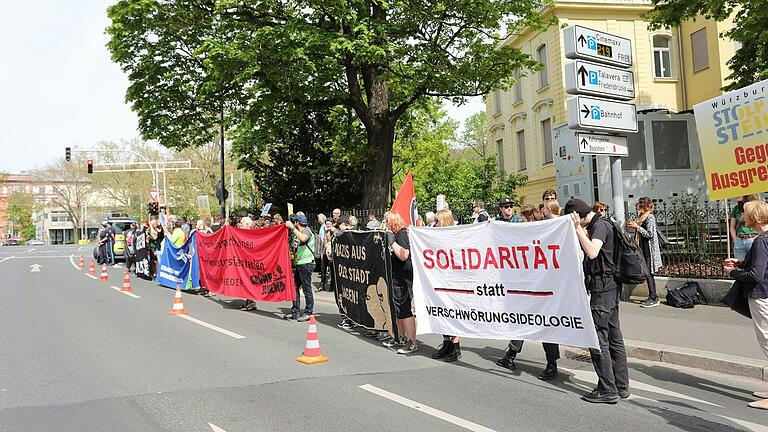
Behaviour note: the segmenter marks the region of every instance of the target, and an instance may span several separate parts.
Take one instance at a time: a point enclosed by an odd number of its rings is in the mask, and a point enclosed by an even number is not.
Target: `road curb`
[[[768,382],[768,361],[742,357],[707,351],[624,339],[627,357],[700,369],[731,375],[752,378]],[[581,359],[588,355],[588,351],[576,348],[565,348],[566,358]]]

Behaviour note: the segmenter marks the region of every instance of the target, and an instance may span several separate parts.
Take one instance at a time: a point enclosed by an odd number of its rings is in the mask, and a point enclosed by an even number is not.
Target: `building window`
[[[628,171],[635,170],[647,170],[646,145],[645,140],[644,121],[638,121],[638,133],[627,134],[628,148],[629,156],[622,158],[622,170]]]
[[[497,115],[501,113],[501,94],[500,90],[494,90],[493,93],[493,102],[494,112],[493,110],[494,115]]]
[[[496,142],[497,151],[498,157],[498,169],[501,173],[505,172],[504,160],[504,156],[503,139],[498,139]]]
[[[516,136],[517,141],[518,159],[518,170],[525,170],[527,166],[526,165],[526,152],[525,135],[524,130],[517,131]]]
[[[653,121],[651,125],[654,154],[655,169],[690,169],[690,158],[687,121]]]
[[[654,66],[655,78],[672,78],[671,45],[671,39],[669,36],[659,35],[655,35],[653,38]]]
[[[538,73],[539,81],[539,87],[540,89],[545,87],[549,85],[548,76],[548,64],[547,49],[546,44],[540,46],[537,50],[537,60],[541,65],[541,69]]]
[[[691,34],[691,41],[693,65],[693,71],[696,72],[709,68],[707,40],[707,34],[706,27]]]
[[[517,103],[521,102],[523,97],[522,86],[522,74],[518,68],[514,73],[515,82],[514,91],[514,102]]]
[[[553,162],[552,132],[551,127],[551,119],[546,119],[541,122],[542,140],[544,159],[543,163],[548,164]]]

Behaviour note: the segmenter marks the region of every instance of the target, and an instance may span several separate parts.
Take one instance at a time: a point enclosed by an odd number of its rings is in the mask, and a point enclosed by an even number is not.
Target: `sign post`
[[[568,127],[577,131],[578,148],[581,154],[598,155],[608,155],[610,160],[612,197],[615,218],[622,226],[625,220],[621,158],[628,156],[627,136],[611,135],[615,133],[635,133],[638,129],[636,105],[625,102],[635,98],[634,75],[629,69],[632,65],[632,48],[630,39],[577,25],[573,25],[563,30],[566,57],[575,60],[565,66],[566,92],[577,96],[567,99]]]

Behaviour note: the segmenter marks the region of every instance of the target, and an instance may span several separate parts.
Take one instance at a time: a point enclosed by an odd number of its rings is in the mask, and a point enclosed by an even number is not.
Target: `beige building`
[[[729,28],[730,23],[719,23],[701,18],[668,30],[648,31],[648,24],[640,15],[652,8],[650,0],[615,1],[585,0],[555,1],[544,13],[559,17],[561,25],[579,25],[616,34],[631,39],[636,102],[639,111],[656,109],[676,113],[692,109],[692,105],[720,94],[730,72],[726,64],[736,49],[734,43],[720,38],[719,34]],[[566,62],[562,29],[558,25],[541,32],[525,31],[504,41],[537,59],[543,66],[541,71],[519,76],[517,83],[510,89],[491,93],[487,99],[488,133],[491,150],[496,152],[499,167],[509,173],[519,173],[528,175],[528,184],[517,191],[522,203],[539,203],[544,189],[557,189],[555,161],[557,151],[552,144],[567,123],[566,100],[572,96],[566,93],[564,70]],[[633,192],[625,187],[625,195]]]

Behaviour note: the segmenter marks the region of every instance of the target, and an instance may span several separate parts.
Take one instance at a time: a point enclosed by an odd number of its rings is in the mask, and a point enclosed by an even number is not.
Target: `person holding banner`
[[[398,335],[405,335],[405,339],[384,341],[384,345],[388,347],[401,347],[397,350],[397,354],[409,354],[418,350],[418,345],[416,341],[416,325],[412,307],[412,299],[413,269],[410,254],[410,245],[406,223],[400,214],[396,212],[390,212],[386,220],[387,227],[391,234],[388,239],[392,253],[392,282],[393,294],[396,308]]]
[[[447,362],[454,362],[461,358],[460,340],[458,336],[447,335],[443,335],[443,341],[437,352],[432,355],[432,359],[443,359]],[[454,226],[454,221],[453,213],[449,210],[444,209],[437,212],[436,217],[436,222],[435,227],[439,227]],[[487,219],[478,221],[478,218],[473,218],[475,219],[474,223],[479,223],[489,220]],[[483,201],[477,200],[481,203]],[[482,204],[480,208],[482,211]]]
[[[746,259],[742,262],[736,259],[726,259],[724,265],[724,271],[731,277],[742,283],[742,289],[747,301],[754,326],[759,345],[764,354],[768,357],[768,204],[761,201],[752,200],[743,204],[743,219],[746,225],[760,234],[755,238],[750,251],[746,255]],[[752,394],[762,400],[749,403],[749,407],[768,410],[768,390]]]
[[[536,377],[541,380],[552,380],[558,376],[557,361],[560,357],[559,345],[557,344],[544,342],[542,343],[546,358],[547,364],[544,371]],[[514,361],[516,356],[522,351],[524,340],[511,340],[508,345],[508,349],[506,355],[502,358],[497,360],[496,364],[511,370],[515,370],[516,366]],[[524,222],[532,222],[546,219],[543,213],[534,207],[527,205],[521,209],[521,216]],[[557,206],[557,200],[546,202],[544,209],[547,208],[547,204],[553,203]],[[552,215],[550,219],[558,216]]]
[[[294,267],[294,278],[296,286],[296,297],[291,308],[291,312],[283,317],[288,320],[303,322],[308,321],[313,313],[314,302],[311,281],[311,277],[315,264],[314,252],[315,246],[315,235],[308,226],[307,219],[304,214],[298,214],[293,217],[295,223],[289,220],[285,223],[291,235],[290,240],[292,256],[292,260]],[[302,314],[300,306],[300,290],[304,291],[305,301],[305,308]]]
[[[614,260],[614,225],[604,217],[596,215],[588,204],[579,199],[571,199],[565,204],[564,213],[572,217],[579,243],[584,252],[585,284],[590,295],[590,306],[600,349],[591,348],[590,353],[593,365],[598,377],[598,385],[593,391],[582,396],[583,400],[592,403],[616,404],[620,398],[629,398],[629,380],[625,345],[620,327],[619,314],[620,287],[615,279],[616,267]]]

